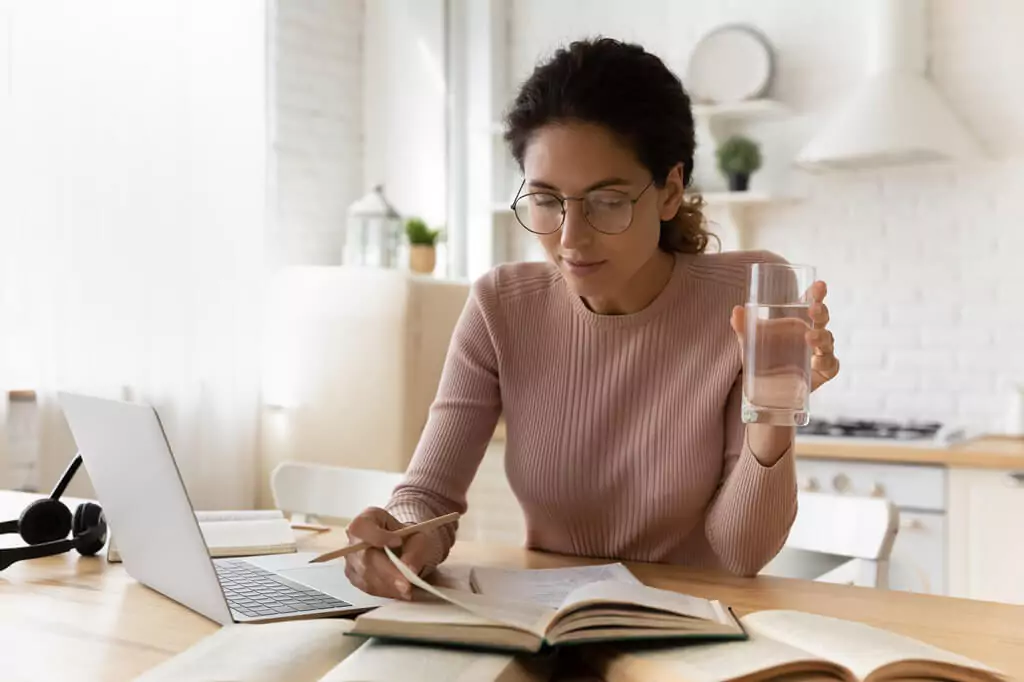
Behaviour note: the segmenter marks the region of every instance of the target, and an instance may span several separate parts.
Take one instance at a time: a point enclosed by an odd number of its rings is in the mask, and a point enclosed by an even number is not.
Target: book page
[[[680,646],[632,647],[628,649],[584,650],[588,659],[596,661],[598,668],[607,682],[646,682],[650,680],[697,682],[724,682],[740,679],[756,679],[759,672],[764,680],[775,679],[789,673],[816,673],[826,679],[849,679],[848,671],[843,671],[835,664],[797,648],[774,641],[753,632],[748,640]]]
[[[261,624],[237,624],[224,627],[136,678],[135,682],[254,682],[319,682],[320,678],[364,643],[363,639],[344,635],[352,628],[352,622],[344,619],[313,619]]]
[[[586,584],[608,580],[636,584],[642,584],[622,563],[546,569],[509,569],[493,567],[472,567],[471,582],[474,591],[487,595],[492,595],[509,600],[527,600],[556,609],[560,607],[572,591]]]
[[[570,593],[559,610],[559,614],[566,614],[590,604],[616,602],[649,608],[716,622],[728,623],[732,622],[721,607],[712,601],[667,590],[657,589],[641,584],[632,584],[613,581],[604,581],[585,585]]]
[[[510,654],[464,649],[391,642],[374,638],[324,676],[319,682],[440,682],[543,682],[549,678],[549,666]]]
[[[385,553],[406,579],[413,585],[444,601],[457,606],[481,618],[503,625],[530,632],[542,638],[543,633],[554,614],[554,610],[528,602],[517,602],[501,600],[489,596],[432,586],[410,570],[408,566],[397,557],[390,548],[384,547]]]
[[[848,668],[860,679],[865,679],[874,671],[886,665],[906,660],[926,660],[992,672],[991,668],[965,657],[905,636],[861,623],[796,611],[773,610],[757,612],[744,617],[743,622],[750,630],[759,632],[778,641],[801,647],[807,651],[834,661]]]
[[[261,520],[284,519],[284,515],[282,511],[274,509],[275,510],[220,510],[196,511],[195,516],[199,522],[244,521]]]

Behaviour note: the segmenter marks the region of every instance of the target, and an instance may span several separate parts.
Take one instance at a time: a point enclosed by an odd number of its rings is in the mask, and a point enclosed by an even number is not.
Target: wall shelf
[[[759,206],[790,201],[790,199],[776,196],[763,192],[752,191],[732,192],[718,192],[714,191],[702,194],[705,203],[709,206]]]
[[[692,111],[695,118],[711,121],[716,120],[744,120],[748,121],[781,118],[790,114],[790,110],[782,103],[776,100],[768,99],[755,99],[735,103],[717,104],[692,104]]]
[[[715,149],[733,134],[746,134],[745,128],[761,123],[785,119],[794,113],[787,105],[775,99],[761,98],[732,103],[717,104],[693,103],[692,110],[700,141],[697,148],[702,155],[697,161],[699,167],[710,169],[716,166]],[[715,223],[726,250],[736,249],[743,250],[752,247],[751,232],[757,216],[752,213],[758,209],[794,202],[795,198],[776,194],[768,190],[754,190],[734,192],[719,188],[720,174],[713,174],[706,178],[699,174],[695,179],[698,185],[706,184],[707,190],[702,192],[708,217]],[[767,178],[767,184],[772,185],[772,178]]]

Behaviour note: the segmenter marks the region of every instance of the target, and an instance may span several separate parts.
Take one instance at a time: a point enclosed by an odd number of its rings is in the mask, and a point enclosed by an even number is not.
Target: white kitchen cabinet
[[[948,560],[950,595],[958,597],[1024,605],[1024,478],[1024,471],[965,469],[950,469],[950,492],[948,513],[949,529]]]

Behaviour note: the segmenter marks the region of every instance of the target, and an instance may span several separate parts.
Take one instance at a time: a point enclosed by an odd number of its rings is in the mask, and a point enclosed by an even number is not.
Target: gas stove
[[[809,424],[798,428],[798,435],[807,436],[906,441],[935,441],[943,430],[942,422],[850,419],[839,418],[835,419],[813,418]]]

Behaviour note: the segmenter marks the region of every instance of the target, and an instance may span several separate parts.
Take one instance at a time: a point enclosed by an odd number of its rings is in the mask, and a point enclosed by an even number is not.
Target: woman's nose
[[[561,243],[564,248],[573,249],[589,243],[593,238],[593,231],[584,213],[583,202],[579,201],[566,201],[566,211],[562,229]]]

